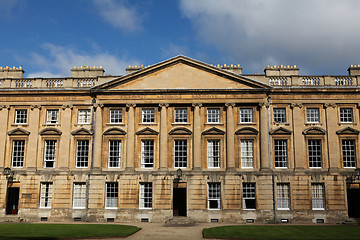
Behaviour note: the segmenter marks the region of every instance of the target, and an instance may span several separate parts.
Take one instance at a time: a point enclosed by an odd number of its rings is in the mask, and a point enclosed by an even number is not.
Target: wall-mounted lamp
[[[14,174],[11,169],[12,168],[6,167],[8,168],[4,168],[4,174],[6,177],[6,179],[9,180],[7,181],[11,183],[13,180],[13,174]]]
[[[346,179],[348,183],[349,182],[353,182],[357,180],[360,180],[360,168],[356,168],[352,174],[352,176],[351,176]]]
[[[177,171],[177,178],[180,179],[181,179],[182,175],[182,170],[180,167]]]

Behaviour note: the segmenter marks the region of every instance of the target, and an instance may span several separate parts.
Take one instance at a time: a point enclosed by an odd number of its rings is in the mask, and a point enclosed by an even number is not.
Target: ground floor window
[[[85,209],[86,199],[86,183],[74,183],[73,201],[73,208],[76,209]]]
[[[311,185],[312,193],[312,209],[315,210],[324,210],[325,208],[325,204],[324,189],[324,185],[321,183],[314,183]]]
[[[52,201],[53,185],[52,183],[41,183],[40,200],[40,208],[51,208]]]
[[[219,183],[208,183],[208,209],[221,209],[221,184]]]
[[[289,210],[290,208],[290,185],[287,183],[278,183],[277,186],[277,209],[280,210]]]
[[[243,183],[243,209],[256,209],[256,192],[255,183]]]
[[[111,183],[106,183],[106,187],[105,204],[105,208],[107,208],[116,209],[118,206],[118,183],[116,182],[109,182]]]
[[[140,183],[139,190],[139,208],[142,209],[151,209],[152,207],[152,183]]]

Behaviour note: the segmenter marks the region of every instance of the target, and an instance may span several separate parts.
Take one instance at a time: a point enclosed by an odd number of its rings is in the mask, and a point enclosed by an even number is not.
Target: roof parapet
[[[93,67],[85,66],[78,67],[74,66],[71,70],[73,79],[74,78],[93,77],[103,76],[105,71],[102,66],[98,67],[94,66]]]
[[[126,69],[126,74],[130,74],[132,73],[148,67],[150,67],[150,65],[146,66],[142,65],[135,65],[133,66],[129,65]]]
[[[17,67],[13,66],[12,68],[8,66],[4,67],[0,67],[0,78],[23,78],[24,76],[24,72],[25,72],[22,68],[22,66]]]
[[[242,74],[242,66],[241,68],[240,64],[231,64],[229,65],[225,64],[223,65],[217,64],[216,67],[232,72],[236,74]]]
[[[348,71],[350,76],[359,76],[360,74],[360,65],[350,65],[350,67],[346,70]]]
[[[291,66],[289,65],[281,65],[277,66],[275,65],[273,66],[267,65],[265,69],[264,68],[265,76],[298,76],[299,74],[299,67],[298,69],[296,65]]]

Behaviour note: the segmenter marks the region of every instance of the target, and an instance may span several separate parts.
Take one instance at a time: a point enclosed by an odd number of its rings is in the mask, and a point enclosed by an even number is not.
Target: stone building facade
[[[139,221],[164,222],[176,216],[186,216],[198,222],[209,222],[213,221],[239,223],[251,222],[264,223],[282,222],[303,223],[336,223],[360,216],[359,203],[359,181],[355,169],[359,166],[360,96],[360,65],[349,66],[349,75],[337,76],[300,76],[297,66],[267,66],[262,74],[244,75],[239,65],[210,65],[182,56],[178,56],[151,66],[129,66],[125,76],[105,76],[103,67],[81,67],[72,69],[72,78],[24,78],[22,68],[0,68],[0,219],[14,221],[73,221],[122,222]]]

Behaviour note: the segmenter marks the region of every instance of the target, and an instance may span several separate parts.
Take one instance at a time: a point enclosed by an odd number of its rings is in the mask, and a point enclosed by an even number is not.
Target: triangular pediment
[[[61,131],[55,128],[46,128],[42,130],[38,133],[41,135],[61,135],[62,133]]]
[[[91,131],[84,128],[80,128],[82,129],[75,130],[70,133],[73,135],[91,135],[94,133],[92,132]]]
[[[282,127],[278,127],[280,128],[275,129],[271,131],[270,130],[270,135],[291,135],[291,131]]]
[[[244,127],[240,129],[235,132],[236,135],[256,135],[258,134],[258,130],[254,129],[256,128],[246,127]]]
[[[103,134],[104,135],[125,135],[126,133],[125,131],[119,128],[109,128],[111,129],[107,129]]]
[[[220,129],[216,128],[217,127],[213,127],[209,129],[202,132],[204,133],[201,134],[206,135],[223,135],[226,133]]]
[[[147,127],[143,129],[138,131],[137,133],[136,131],[136,135],[156,135],[160,134],[156,131],[148,127]]]
[[[303,131],[303,135],[325,135],[326,131],[324,129],[317,127],[312,127],[308,128]]]
[[[188,129],[183,127],[180,127],[172,129],[169,133],[169,135],[190,135],[192,134],[191,130]]]
[[[92,91],[121,90],[158,90],[169,89],[174,90],[207,89],[248,89],[271,88],[271,86],[259,82],[244,76],[227,71],[217,67],[213,66],[183,56],[179,56],[140,70],[97,86],[92,89]]]
[[[339,130],[335,133],[338,135],[358,135],[359,133],[359,131],[355,129],[348,127],[345,128],[340,130]]]
[[[14,129],[8,132],[7,134],[12,136],[13,135],[29,135],[30,133],[30,132],[24,129],[20,128],[15,128],[17,129]]]

